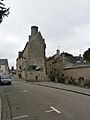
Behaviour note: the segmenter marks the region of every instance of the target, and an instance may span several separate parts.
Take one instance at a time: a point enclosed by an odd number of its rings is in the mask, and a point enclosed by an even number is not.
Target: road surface
[[[12,120],[90,120],[90,96],[81,95],[79,94],[67,91],[44,87],[45,86],[40,86],[24,82],[18,81],[13,81],[12,85],[4,86],[0,86],[3,89],[4,95],[7,101],[10,111],[10,113]]]

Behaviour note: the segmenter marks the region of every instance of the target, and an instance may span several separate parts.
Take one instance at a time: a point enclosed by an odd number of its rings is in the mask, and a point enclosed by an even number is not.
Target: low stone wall
[[[70,83],[68,84],[73,84],[81,86],[89,85],[90,79],[90,67],[86,66],[87,67],[82,67],[72,68],[68,68],[64,69],[65,83],[67,84]]]

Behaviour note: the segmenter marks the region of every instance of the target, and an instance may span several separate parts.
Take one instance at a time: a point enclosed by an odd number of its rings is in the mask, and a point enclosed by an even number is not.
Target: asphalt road
[[[6,86],[2,86],[3,91],[9,106],[11,116],[12,120],[90,120],[90,96],[86,96],[75,93],[70,93],[72,92],[59,90],[53,88],[49,88],[42,86],[34,85],[32,84],[19,81],[13,81],[12,85]]]

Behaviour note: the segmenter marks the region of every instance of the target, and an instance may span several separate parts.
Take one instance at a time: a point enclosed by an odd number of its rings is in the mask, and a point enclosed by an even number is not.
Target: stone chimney
[[[58,48],[56,51],[57,56],[58,55],[60,55],[60,50]]]
[[[56,51],[55,59],[59,57],[60,57],[60,50],[58,48]]]
[[[31,36],[29,34],[28,39],[29,37],[29,42],[31,40]]]
[[[31,29],[31,37],[32,37],[38,33],[38,27],[36,26],[32,26]]]
[[[21,50],[18,54],[18,57],[21,58],[22,57],[22,53]]]

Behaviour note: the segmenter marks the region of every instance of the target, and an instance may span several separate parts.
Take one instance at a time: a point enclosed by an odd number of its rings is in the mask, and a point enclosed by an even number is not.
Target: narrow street
[[[22,81],[18,81],[14,80],[11,86],[10,85],[6,86],[0,86],[3,91],[9,106],[10,111],[12,120],[90,120],[90,96],[81,95],[76,93],[68,92],[70,91],[58,90],[53,88],[49,88],[42,86],[35,85],[30,83],[27,83]],[[3,108],[4,110],[4,107]]]

